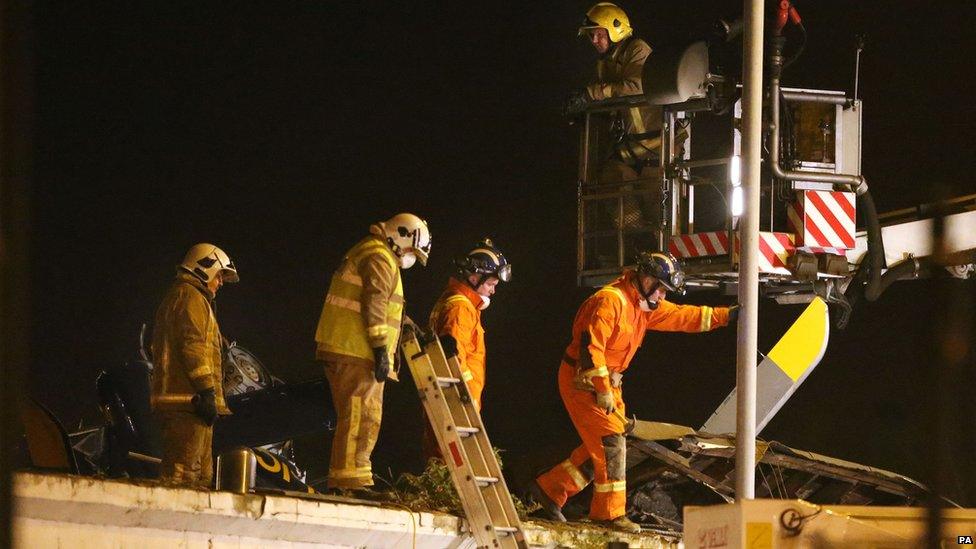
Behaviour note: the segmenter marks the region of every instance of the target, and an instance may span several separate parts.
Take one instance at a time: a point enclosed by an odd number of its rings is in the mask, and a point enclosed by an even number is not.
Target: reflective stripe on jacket
[[[155,315],[152,347],[154,370],[152,381],[152,397],[153,407],[160,410],[181,411],[193,411],[191,400],[194,394],[200,391],[213,388],[215,393],[218,412],[225,415],[230,413],[224,400],[222,384],[222,369],[221,336],[211,302],[213,295],[199,279],[187,273],[180,273],[160,304]]]
[[[384,241],[378,237],[370,235],[357,243],[346,255],[341,266],[333,275],[318,324],[315,337],[319,351],[361,358],[373,362],[373,347],[385,346],[393,364],[401,326],[404,303],[402,283],[396,258]]]
[[[650,46],[641,38],[630,38],[617,45],[597,62],[597,80],[587,87],[590,97],[595,100],[643,94],[642,81],[644,64],[651,52]],[[632,135],[660,131],[662,123],[662,112],[660,107],[645,106],[627,108],[621,117],[625,132]],[[660,137],[651,137],[630,143],[618,149],[625,160],[631,160],[635,157],[644,158],[652,151],[659,151],[661,143]]]
[[[477,307],[482,302],[478,293],[465,283],[452,278],[436,303],[432,311],[429,322],[431,330],[438,335],[451,335],[457,342],[458,357],[462,370],[462,375],[467,383],[469,392],[480,410],[481,402],[481,394],[485,385],[485,364],[486,352],[484,330],[480,320],[481,312]]]
[[[573,325],[572,340],[565,352],[567,358],[578,363],[581,335],[586,329],[590,336],[589,351],[594,365],[590,377],[597,392],[609,392],[609,373],[625,371],[642,342],[647,330],[686,332],[705,332],[728,324],[728,308],[677,304],[662,299],[655,310],[646,313],[639,308],[639,296],[633,281],[637,275],[632,271],[626,271],[622,277],[597,291],[583,303],[577,314]]]

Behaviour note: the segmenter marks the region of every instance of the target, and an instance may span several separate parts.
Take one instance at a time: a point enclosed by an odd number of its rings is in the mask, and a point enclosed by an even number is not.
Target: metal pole
[[[922,392],[921,405],[928,411],[926,425],[927,438],[923,441],[930,450],[925,453],[923,464],[927,474],[925,480],[931,490],[927,499],[927,532],[925,546],[938,548],[948,544],[944,540],[955,532],[946,531],[945,502],[941,497],[962,498],[963,505],[972,505],[972,493],[966,493],[971,486],[966,486],[972,471],[971,445],[961,445],[959,441],[972,440],[963,426],[972,424],[970,413],[956,410],[954,396],[964,394],[972,385],[971,372],[974,348],[973,342],[974,326],[972,286],[962,281],[944,277],[931,281],[936,285],[935,314],[929,327],[932,360],[925,378],[928,382],[927,390]],[[932,224],[933,257],[937,265],[947,267],[959,262],[949,253],[947,231],[947,217],[952,210],[948,203],[946,209],[938,213]],[[948,187],[936,186],[937,196],[949,196]]]
[[[591,114],[587,113],[584,117],[584,123],[581,129],[579,142],[580,158],[578,169],[577,194],[577,267],[576,271],[578,284],[582,285],[583,278],[582,273],[586,268],[586,254],[591,253],[585,241],[585,236],[588,231],[588,227],[586,223],[585,210],[586,205],[583,200],[584,186],[594,184],[590,177],[590,149],[592,134]]]
[[[840,105],[846,107],[853,105],[853,100],[849,99],[845,96],[832,93],[781,90],[781,94],[784,100],[795,102],[805,102]]]
[[[758,302],[758,271],[762,122],[763,0],[744,0],[745,30],[743,49],[742,148],[742,181],[744,197],[744,211],[739,220],[740,254],[738,297],[741,309],[738,321],[737,370],[736,492],[737,501],[754,498],[756,423],[756,373]]]
[[[855,74],[853,98],[854,102],[858,101],[859,81],[860,58],[864,47],[864,36],[859,34],[856,38],[857,42],[856,46],[856,59]]]
[[[658,249],[665,251],[672,235],[676,234],[674,228],[676,219],[675,212],[675,207],[677,199],[674,182],[669,179],[669,166],[673,159],[671,155],[672,147],[671,143],[673,135],[671,131],[672,123],[671,113],[666,107],[662,113],[660,168],[660,176],[662,196],[663,200],[660,206],[661,216],[661,221],[658,225]]]

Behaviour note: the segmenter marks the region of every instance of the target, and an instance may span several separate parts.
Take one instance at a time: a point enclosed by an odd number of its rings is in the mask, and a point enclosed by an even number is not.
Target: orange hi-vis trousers
[[[594,393],[575,388],[573,382],[574,368],[563,362],[559,372],[559,387],[561,396],[568,412],[583,442],[569,457],[536,479],[536,481],[553,502],[562,507],[568,499],[585,488],[592,479],[594,488],[589,517],[595,520],[611,520],[626,514],[625,443],[624,405],[619,388],[611,388],[615,398],[617,410],[615,414],[609,415],[596,406]]]

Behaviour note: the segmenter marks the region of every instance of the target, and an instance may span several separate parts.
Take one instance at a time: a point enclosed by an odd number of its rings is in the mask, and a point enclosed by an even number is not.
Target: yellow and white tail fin
[[[816,297],[776,344],[757,368],[756,433],[760,432],[819,363],[825,352],[829,336],[829,319],[827,307],[823,300]],[[736,390],[734,389],[699,430],[714,434],[734,433],[736,429]]]

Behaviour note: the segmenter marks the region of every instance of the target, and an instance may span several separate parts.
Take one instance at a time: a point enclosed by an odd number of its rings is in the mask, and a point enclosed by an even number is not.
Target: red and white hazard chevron
[[[702,257],[707,256],[725,255],[730,252],[728,231],[715,231],[673,236],[669,243],[669,250],[671,254],[678,258]]]
[[[832,253],[844,255],[844,250],[853,249],[855,244],[855,194],[848,192],[814,191],[806,190],[798,194],[796,202],[790,204],[787,209],[789,226],[796,236],[796,247],[803,250],[818,253]]]
[[[759,232],[759,272],[764,273],[788,275],[792,274],[787,265],[788,258],[795,253],[794,235],[790,233],[770,232]],[[734,256],[733,260],[735,264],[739,264],[740,241],[739,234],[736,232],[734,246]]]

